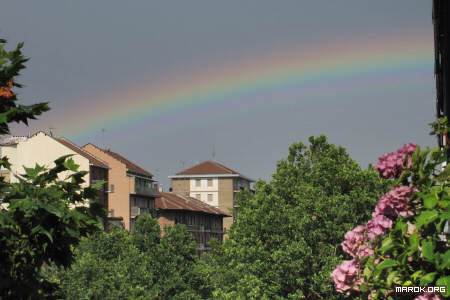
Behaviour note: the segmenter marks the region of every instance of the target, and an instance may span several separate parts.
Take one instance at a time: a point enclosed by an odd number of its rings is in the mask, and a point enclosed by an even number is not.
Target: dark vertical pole
[[[450,1],[446,0],[433,0],[433,20],[434,30],[435,52],[435,64],[437,113],[437,117],[442,117],[446,116],[449,121],[450,119]],[[446,142],[443,137],[439,137],[437,141],[441,147]]]

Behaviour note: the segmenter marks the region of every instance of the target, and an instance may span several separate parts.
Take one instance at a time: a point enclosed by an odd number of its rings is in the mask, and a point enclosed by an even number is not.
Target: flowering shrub
[[[394,186],[391,191],[381,197],[370,219],[365,226],[359,225],[345,234],[345,241],[341,244],[343,251],[353,259],[345,261],[334,270],[331,276],[335,284],[336,291],[349,295],[353,293],[367,295],[368,299],[409,299],[410,295],[394,294],[394,286],[446,286],[446,291],[444,295],[433,293],[417,295],[416,300],[433,299],[443,299],[450,296],[450,253],[448,239],[448,232],[444,232],[444,226],[450,218],[449,204],[450,198],[448,185],[450,181],[450,164],[442,170],[443,164],[446,160],[447,147],[422,150],[416,144],[410,143],[399,149],[394,153],[385,154],[379,160],[375,167],[382,178],[390,178],[394,180]],[[446,119],[443,119],[433,125],[435,133],[446,134],[449,130]]]

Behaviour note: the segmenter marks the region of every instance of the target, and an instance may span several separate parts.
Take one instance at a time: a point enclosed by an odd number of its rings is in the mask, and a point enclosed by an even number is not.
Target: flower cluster
[[[334,270],[331,276],[335,284],[336,290],[342,293],[347,292],[348,294],[350,289],[358,291],[360,286],[363,282],[363,278],[354,274],[360,269],[359,261],[362,257],[374,254],[372,245],[375,241],[376,236],[384,235],[393,225],[393,221],[398,216],[407,216],[412,214],[410,207],[410,198],[414,192],[418,192],[417,188],[413,186],[395,186],[389,193],[382,196],[372,215],[373,218],[364,226],[359,225],[345,234],[345,240],[341,245],[343,250],[353,258],[351,261],[345,261]],[[408,235],[413,233],[415,228],[408,226]],[[406,147],[414,144],[408,144],[403,151],[409,151]],[[377,258],[376,263],[380,262]]]
[[[351,289],[358,291],[360,287],[363,282],[363,278],[359,268],[358,262],[354,259],[351,260],[343,261],[343,263],[336,268],[331,275],[331,278],[335,281],[336,290],[341,293],[347,292],[347,295],[349,295]]]
[[[373,216],[383,215],[392,219],[398,216],[403,216],[403,217],[414,214],[409,208],[409,200],[412,194],[419,191],[416,187],[412,186],[397,186],[392,189],[389,193],[382,196],[378,204],[375,209]]]
[[[373,251],[370,248],[367,242],[366,228],[360,225],[351,231],[350,231],[345,234],[345,241],[341,245],[344,251],[351,256],[355,258],[357,257],[361,258],[367,255],[373,255]]]
[[[435,293],[424,293],[415,298],[414,300],[441,300],[441,298],[439,294]]]
[[[400,175],[404,168],[404,163],[407,156],[408,158],[406,168],[410,168],[412,164],[412,160],[411,155],[416,150],[417,144],[411,143],[405,145],[394,153],[390,153],[386,154],[379,158],[379,160],[374,168],[380,173],[381,178],[396,178]]]
[[[392,220],[382,215],[377,215],[371,219],[366,225],[367,234],[370,240],[373,240],[376,236],[383,235],[387,230],[392,228],[392,224],[393,224]]]

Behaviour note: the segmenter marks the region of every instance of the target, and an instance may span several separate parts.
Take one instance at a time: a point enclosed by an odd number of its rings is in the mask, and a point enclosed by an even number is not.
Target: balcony
[[[146,196],[154,197],[158,197],[159,196],[158,189],[158,184],[153,182],[147,181],[143,182],[137,178],[133,176],[134,177],[129,177],[129,183],[130,193],[132,194]]]
[[[188,232],[207,233],[211,233],[224,234],[225,232],[225,231],[219,228],[213,228],[207,227],[200,225],[187,225],[186,228]]]
[[[143,214],[150,214],[151,212],[150,208],[143,208],[135,206],[132,206],[131,209],[130,213],[132,218],[136,217]]]

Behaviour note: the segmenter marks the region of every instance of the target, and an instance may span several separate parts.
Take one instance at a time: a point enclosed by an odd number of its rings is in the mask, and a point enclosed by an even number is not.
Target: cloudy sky
[[[102,146],[107,145],[152,172],[167,190],[169,183],[167,177],[198,162],[211,159],[214,151],[216,160],[252,178],[270,179],[277,161],[285,157],[290,144],[297,141],[307,142],[308,136],[326,134],[332,143],[342,145],[364,168],[384,153],[389,152],[410,141],[432,147],[436,141],[428,135],[428,124],[434,119],[435,95],[433,68],[433,31],[431,15],[431,0],[355,0],[215,1],[205,0],[175,1],[137,1],[99,0],[93,1],[5,0],[0,11],[0,37],[8,40],[11,47],[19,41],[25,41],[24,54],[31,58],[19,81],[26,86],[18,92],[21,103],[30,104],[39,101],[50,101],[52,109],[28,127],[14,127],[13,133],[20,134],[51,128],[56,135],[68,138],[81,146],[89,142]]]

